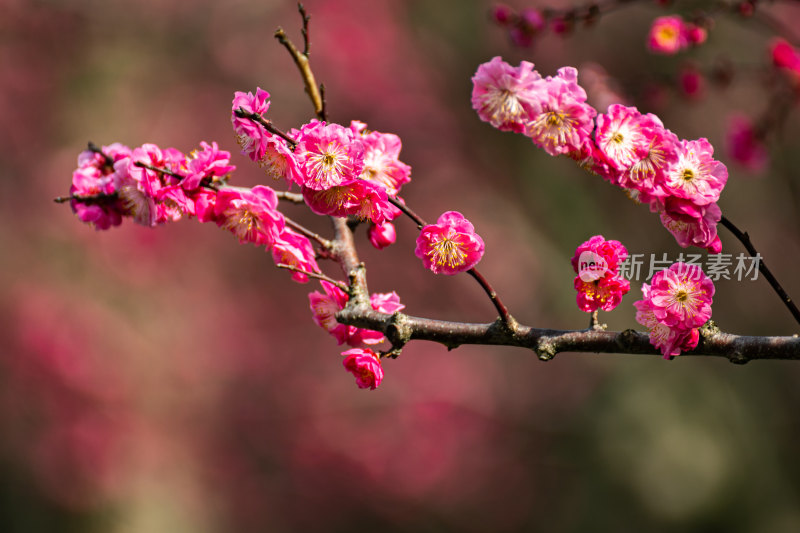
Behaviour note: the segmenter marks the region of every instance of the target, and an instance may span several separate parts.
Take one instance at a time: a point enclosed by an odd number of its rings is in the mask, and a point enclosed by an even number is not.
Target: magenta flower
[[[613,240],[607,241],[599,234],[578,246],[571,261],[574,271],[579,275],[574,278],[574,286],[577,291],[577,305],[583,312],[591,312],[601,309],[605,311],[611,311],[620,303],[622,298],[630,289],[630,282],[618,275],[619,264],[627,258],[627,249],[618,241]]]
[[[768,163],[768,152],[755,126],[746,116],[736,114],[729,117],[725,140],[726,151],[733,160],[747,170],[753,172],[763,171]]]
[[[302,184],[306,188],[319,191],[331,188],[359,178],[364,168],[364,145],[349,129],[334,123],[329,124],[313,120],[302,127],[296,139],[298,143],[294,152],[300,169]]]
[[[395,196],[404,184],[410,181],[411,167],[398,160],[402,145],[401,140],[397,135],[382,133],[375,131],[367,132],[365,124],[353,121],[351,128],[359,137],[364,147],[364,165],[360,178],[364,180],[368,180],[383,186],[389,196]]]
[[[488,62],[481,64],[473,77],[472,106],[477,112],[480,119],[503,131],[523,132],[532,115],[540,111],[537,84],[542,78],[531,63],[524,61],[517,67],[513,67],[497,56]]]
[[[653,52],[663,54],[674,54],[681,50],[686,49],[689,45],[689,38],[688,27],[680,16],[669,16],[659,17],[654,20],[649,32],[647,44],[649,49]]]
[[[678,327],[684,329],[689,329],[702,326],[711,316],[711,306],[715,289],[713,282],[703,272],[699,266],[679,262],[671,265],[669,269],[658,272],[652,278],[649,291],[649,300],[652,306],[654,315],[659,322],[671,327]]]
[[[479,262],[484,252],[484,243],[480,236],[475,232],[472,224],[458,212],[450,211],[442,214],[435,224],[425,226],[417,239],[415,253],[422,260],[425,267],[437,274],[452,275],[469,270]]]
[[[230,153],[226,151],[220,151],[216,142],[214,142],[210,145],[203,141],[199,144],[201,149],[192,151],[186,159],[187,175],[181,182],[181,187],[188,192],[198,188],[204,179],[211,179],[222,177],[235,170],[236,166],[230,165]]]
[[[770,49],[770,54],[773,65],[786,71],[795,77],[800,76],[800,52],[784,39],[774,39],[771,44]]]
[[[711,307],[714,290],[713,282],[705,275],[699,267],[679,262],[656,274],[651,281],[651,285],[644,284],[642,288],[643,300],[633,303],[637,310],[636,320],[650,330],[650,343],[661,351],[665,359],[669,359],[697,346],[699,339],[699,329],[711,316]]]
[[[665,228],[672,233],[681,247],[695,246],[706,249],[712,253],[719,253],[721,249],[721,242],[718,236],[717,224],[721,219],[721,211],[718,205],[714,203],[699,207],[686,201],[670,198],[665,205],[665,210],[661,212],[660,219]]]
[[[119,182],[115,174],[114,164],[118,161],[127,160],[130,154],[130,148],[117,143],[107,146],[102,146],[101,151],[109,157],[110,161],[97,152],[87,150],[80,153],[78,157],[78,167],[73,173],[70,195],[85,198],[84,200],[71,199],[70,204],[73,211],[81,221],[94,226],[96,230],[105,230],[121,224],[124,208],[118,200],[114,199],[112,195],[118,192]]]
[[[383,341],[384,337],[381,332],[358,328],[339,323],[336,319],[335,314],[346,306],[349,296],[337,286],[324,280],[320,281],[325,294],[316,291],[309,294],[309,301],[314,321],[334,337],[340,345],[346,343],[351,346],[357,347],[366,344],[377,344]],[[369,299],[373,309],[387,314],[391,314],[406,307],[399,302],[399,297],[395,292],[384,294],[372,294]]]
[[[278,202],[276,194],[271,188],[261,185],[248,189],[223,188],[218,192],[215,205],[215,217],[217,222],[221,227],[230,231],[239,239],[240,243],[248,242],[269,247],[279,238],[284,229],[285,221],[283,216],[277,209]]]
[[[392,244],[396,241],[396,233],[394,225],[388,221],[381,224],[370,224],[368,231],[368,238],[371,244],[376,248],[380,250]]]
[[[338,186],[333,186],[323,190],[316,190],[304,187],[302,191],[305,202],[315,214],[343,217],[352,215],[364,220],[368,220],[376,224],[381,224],[388,219],[394,218],[395,208],[389,203],[386,191],[382,185],[364,179],[353,179],[345,182]]]
[[[653,312],[653,307],[647,296],[649,286],[645,284],[643,288],[645,299],[633,303],[637,309],[636,321],[649,329],[650,342],[655,348],[661,351],[665,359],[669,360],[683,352],[693,349],[697,346],[699,339],[699,328],[686,329],[678,327],[671,327],[659,321]]]
[[[374,390],[380,385],[384,374],[378,355],[370,349],[355,348],[342,353],[345,358],[343,362],[344,367],[355,376],[358,387],[363,389],[367,388]]]
[[[248,156],[254,161],[259,161],[263,159],[267,136],[272,135],[259,124],[247,118],[236,117],[236,111],[241,108],[246,112],[261,115],[266,113],[270,107],[269,93],[258,87],[254,96],[251,92],[246,93],[237,91],[232,102],[231,120],[237,142],[242,149],[242,153]]]
[[[641,113],[634,107],[627,107],[620,105],[610,105],[607,114],[598,115],[596,120],[597,126],[595,135],[597,146],[618,171],[628,170],[641,159],[641,154],[647,152],[650,143],[645,131],[647,124],[642,118]]]
[[[264,171],[266,175],[274,180],[279,180],[284,179],[290,186],[293,182],[302,185],[304,179],[298,162],[294,153],[285,140],[276,135],[270,135],[264,138],[264,152],[258,164]]]
[[[707,205],[715,202],[719,199],[720,194],[728,179],[728,174],[726,166],[713,158],[713,146],[704,138],[693,141],[681,141],[677,151],[677,160],[667,169],[663,186],[666,192],[675,197],[687,199],[699,206]]]
[[[321,272],[316,262],[316,254],[312,245],[308,238],[295,232],[288,228],[284,229],[273,243],[271,248],[273,259],[276,264],[282,264],[291,266],[307,272],[317,273]],[[303,272],[297,272],[295,271],[291,273],[291,278],[300,283],[306,283],[309,277]]]
[[[526,126],[525,135],[529,136],[537,146],[541,147],[549,154],[554,156],[581,150],[585,142],[589,140],[593,129],[596,110],[586,103],[587,96],[585,91],[577,82],[577,69],[563,66],[555,77],[548,77],[537,84],[538,94],[538,112],[532,115]]]

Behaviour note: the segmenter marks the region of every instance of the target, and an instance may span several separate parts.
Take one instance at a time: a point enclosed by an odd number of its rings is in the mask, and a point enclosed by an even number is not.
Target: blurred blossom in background
[[[319,286],[294,284],[263,250],[239,244],[226,232],[190,220],[150,230],[128,222],[110,231],[96,232],[51,200],[68,190],[77,155],[87,143],[172,146],[187,152],[203,141],[217,141],[238,168],[232,183],[250,186],[266,181],[261,170],[238,152],[228,114],[233,93],[263,87],[271,93],[270,118],[282,129],[298,127],[313,116],[295,66],[271,35],[279,24],[300,43],[297,9],[291,1],[0,1],[0,436],[0,521],[3,532],[444,531],[671,531],[792,532],[800,530],[800,461],[797,456],[800,365],[787,362],[757,362],[740,368],[722,360],[562,354],[546,365],[522,349],[410,344],[398,360],[384,361],[385,380],[377,391],[360,390],[342,367],[341,348],[313,321],[306,294]],[[656,218],[566,159],[549,157],[523,137],[497,131],[480,121],[470,107],[471,77],[479,64],[499,54],[512,64],[528,59],[545,76],[564,65],[585,66],[590,100],[635,104],[684,138],[708,137],[722,155],[728,114],[733,108],[750,117],[763,110],[763,80],[752,76],[688,102],[676,91],[651,91],[662,72],[676,73],[679,63],[649,54],[644,44],[651,21],[665,11],[654,4],[623,9],[572,35],[541,35],[533,49],[516,49],[488,18],[490,1],[309,0],[314,74],[324,83],[331,120],[347,125],[352,118],[403,138],[402,160],[413,167],[403,198],[426,219],[456,209],[473,223],[487,246],[480,266],[520,322],[541,327],[583,329],[587,316],[575,307],[570,259],[577,245],[598,233],[622,242],[631,253],[681,252]],[[720,203],[724,213],[747,230],[790,294],[800,294],[795,268],[800,261],[797,113],[791,113],[767,175],[755,180],[734,171]],[[379,252],[368,244],[365,226],[356,232],[372,292],[397,291],[409,314],[488,323],[496,312],[471,278],[432,276],[413,254],[417,232],[412,222],[397,219],[397,243]],[[726,331],[756,335],[794,333],[797,327],[764,282],[719,281],[713,318]],[[708,63],[717,49],[750,62],[767,61],[768,37],[722,18],[693,60]],[[636,282],[618,308],[600,318],[614,330],[635,327]],[[327,220],[290,206],[286,213],[322,234],[331,231]],[[723,253],[740,253],[739,243],[723,232]],[[776,8],[785,21],[800,15],[797,9]]]

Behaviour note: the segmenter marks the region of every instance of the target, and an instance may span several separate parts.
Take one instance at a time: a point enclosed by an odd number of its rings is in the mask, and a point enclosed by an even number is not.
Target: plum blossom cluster
[[[123,217],[128,217],[138,224],[150,227],[185,218],[197,218],[201,223],[212,222],[235,235],[241,243],[251,243],[271,251],[276,264],[294,266],[293,279],[299,282],[309,281],[305,272],[319,272],[314,249],[308,238],[287,227],[285,217],[278,210],[277,192],[268,187],[238,188],[226,186],[228,176],[235,168],[230,162],[230,153],[219,150],[217,143],[201,142],[200,148],[186,155],[173,148],[162,149],[153,144],[146,144],[132,150],[118,143],[98,149],[84,151],[79,156],[70,192],[71,206],[80,219],[101,230],[120,224]]]
[[[691,22],[687,22],[677,15],[657,17],[652,24],[647,37],[647,45],[649,50],[655,53],[671,55],[687,49],[692,46],[700,45],[707,40],[707,29]]]
[[[337,286],[325,280],[320,280],[324,293],[316,291],[309,294],[309,301],[314,321],[336,339],[339,345],[347,344],[355,348],[342,353],[345,358],[343,362],[346,369],[355,375],[357,384],[361,388],[375,389],[383,379],[383,372],[380,360],[380,355],[367,346],[379,344],[385,340],[382,333],[339,323],[336,319],[336,313],[344,309],[349,299],[347,293]],[[399,297],[394,291],[390,293],[373,293],[370,297],[370,304],[374,310],[388,314],[392,314],[401,310],[405,307],[400,301]]]
[[[576,275],[574,285],[577,292],[577,305],[582,311],[593,312],[599,309],[606,311],[611,311],[621,302],[622,298],[630,289],[630,282],[619,274],[619,265],[626,260],[628,254],[626,248],[617,240],[605,240],[602,235],[595,235],[577,248],[571,262]]]
[[[648,204],[652,212],[659,213],[662,224],[670,231],[681,247],[696,246],[718,254],[722,247],[716,229],[722,213],[716,202],[729,177],[725,165],[714,159],[714,149],[706,138],[691,141],[680,139],[665,127],[657,116],[640,112],[635,108],[612,103],[605,114],[600,114],[586,102],[587,94],[577,82],[577,70],[571,67],[561,68],[555,77],[542,78],[532,64],[524,61],[516,68],[497,57],[480,65],[473,79],[472,105],[481,119],[501,130],[524,134],[550,155],[567,155],[585,168],[626,191],[629,197],[640,203]]]
[[[270,251],[276,264],[289,269],[294,280],[305,284],[311,276],[320,279],[325,294],[314,292],[309,295],[314,320],[338,340],[355,348],[345,354],[344,366],[356,375],[358,386],[376,388],[383,376],[378,355],[365,347],[383,342],[382,333],[339,324],[334,315],[347,304],[348,295],[321,272],[316,259],[328,256],[314,247],[311,237],[324,246],[324,240],[289,220],[278,208],[279,193],[263,184],[250,188],[226,185],[235,167],[230,164],[230,153],[219,149],[217,143],[204,143],[187,155],[174,148],[163,149],[151,143],[133,149],[118,143],[81,152],[68,199],[78,218],[100,230],[119,225],[125,216],[148,228],[186,217],[213,223],[235,235],[241,243],[251,243]],[[352,217],[369,223],[368,239],[379,250],[395,241],[395,229],[390,221],[402,212],[388,201],[396,198],[402,186],[410,180],[410,167],[398,159],[402,145],[399,136],[367,130],[366,124],[354,120],[349,127],[313,120],[287,133],[278,131],[264,116],[270,108],[269,94],[258,87],[255,93],[236,92],[232,101],[231,119],[235,137],[244,154],[259,165],[270,178],[300,187],[302,199],[315,214],[337,217]],[[371,295],[373,309],[391,314],[403,308],[396,293]],[[473,261],[474,251],[468,250],[469,261]]]
[[[669,359],[697,346],[699,339],[699,328],[709,320],[712,312],[711,307],[715,290],[713,282],[705,275],[700,267],[679,262],[673,264],[669,269],[661,271],[654,276],[651,283],[642,285],[643,299],[634,303],[637,310],[636,321],[650,329],[650,343],[661,351],[665,359]]]
[[[366,124],[355,120],[347,127],[334,123],[327,123],[315,119],[283,135],[265,127],[263,116],[269,109],[269,93],[257,87],[256,93],[237,92],[232,103],[232,122],[237,141],[246,155],[263,168],[268,177],[300,186],[302,195],[309,208],[316,214],[341,217],[353,216],[370,222],[370,242],[379,249],[394,242],[395,234],[391,221],[401,212],[389,202],[389,197],[396,197],[402,186],[410,180],[410,167],[398,159],[402,144],[398,135],[368,130]]]

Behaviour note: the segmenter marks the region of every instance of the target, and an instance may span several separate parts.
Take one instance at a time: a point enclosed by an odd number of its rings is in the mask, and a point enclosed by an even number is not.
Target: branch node
[[[394,348],[400,349],[411,340],[412,330],[408,323],[407,316],[399,312],[395,312],[391,317],[390,322],[385,331],[385,335]]]
[[[636,341],[637,333],[634,329],[628,328],[617,335],[616,341],[619,346],[624,350],[628,350],[634,345]]]
[[[741,365],[748,363],[751,360],[746,356],[739,350],[735,350],[729,357],[729,361],[734,364]]]
[[[534,351],[535,351],[538,357],[542,361],[547,361],[552,360],[555,356],[557,352],[555,345],[549,340],[545,338],[540,338]]]

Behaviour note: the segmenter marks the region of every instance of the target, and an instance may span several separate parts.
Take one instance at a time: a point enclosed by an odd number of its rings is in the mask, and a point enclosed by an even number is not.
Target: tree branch
[[[451,350],[463,345],[500,345],[520,347],[533,350],[541,360],[550,360],[559,352],[618,353],[648,355],[662,355],[651,345],[647,334],[630,329],[619,332],[596,330],[560,330],[535,328],[519,324],[515,331],[508,330],[500,320],[486,324],[451,322],[411,316],[400,313],[389,315],[376,311],[369,306],[349,305],[335,316],[340,323],[383,332],[394,348],[401,348],[411,340],[425,340],[439,343]],[[695,349],[685,352],[680,356],[717,356],[726,358],[733,363],[742,364],[759,359],[775,359],[800,360],[800,339],[797,335],[772,337],[756,336],[742,336],[721,332],[710,323],[702,329],[699,344]]]

